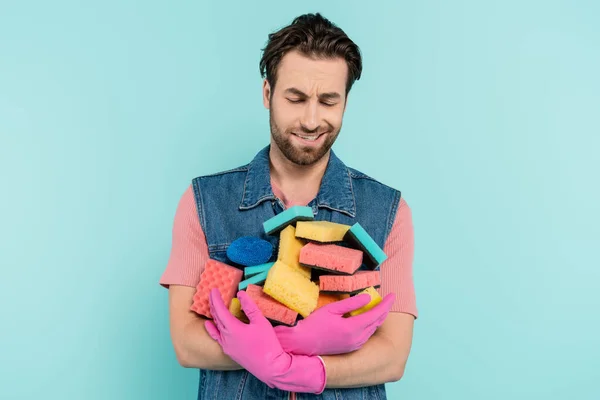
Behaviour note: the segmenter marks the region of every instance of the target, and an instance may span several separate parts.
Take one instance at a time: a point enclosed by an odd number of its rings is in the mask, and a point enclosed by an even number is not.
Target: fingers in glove
[[[327,307],[331,313],[339,315],[343,315],[347,313],[358,309],[364,306],[369,303],[371,298],[369,294],[359,294],[361,295],[352,296],[346,299],[340,300],[329,304],[322,308]]]
[[[379,326],[381,326],[385,321],[389,313],[385,312],[387,313],[382,314],[379,318],[368,325],[364,327],[366,331],[370,331],[372,330],[371,334],[373,334]]]
[[[358,348],[359,348],[370,339],[370,338],[376,331],[385,321],[388,314],[386,313],[379,318],[363,328],[360,338],[357,343]]]
[[[242,309],[247,317],[250,323],[261,323],[266,321],[266,319],[254,301],[249,297],[245,291],[239,291],[237,295],[241,305]]]
[[[214,340],[221,344],[221,336],[219,331],[213,321],[208,320],[206,321],[205,322],[205,328],[210,337]]]
[[[288,326],[282,325],[277,325],[273,328],[276,333],[280,334],[280,333],[282,334],[290,331],[292,329]]]
[[[233,327],[242,322],[233,316],[229,310],[224,304],[220,293],[217,288],[213,288],[210,292],[209,296],[209,300],[211,310],[211,314],[216,325],[220,332],[223,333],[227,332]]]
[[[377,321],[382,317],[385,319],[395,299],[395,293],[390,293],[384,297],[382,301],[370,310],[356,316],[350,317],[355,323],[365,326],[369,325]]]

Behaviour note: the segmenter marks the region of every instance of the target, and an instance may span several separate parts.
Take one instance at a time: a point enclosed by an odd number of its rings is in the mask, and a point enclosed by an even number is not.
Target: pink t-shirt
[[[170,256],[166,267],[160,279],[160,284],[167,288],[171,285],[180,285],[196,287],[198,283],[205,264],[209,257],[207,242],[199,221],[192,187],[190,185],[181,197],[177,208],[172,231],[172,246]],[[381,276],[381,286],[377,291],[383,296],[391,292],[396,293],[396,299],[390,311],[408,313],[417,318],[418,314],[416,304],[412,267],[414,251],[414,235],[411,211],[405,200],[401,198],[394,223],[383,250],[388,257],[380,266]],[[274,194],[282,200],[287,209],[293,205],[306,205],[286,198],[277,187],[272,184]]]

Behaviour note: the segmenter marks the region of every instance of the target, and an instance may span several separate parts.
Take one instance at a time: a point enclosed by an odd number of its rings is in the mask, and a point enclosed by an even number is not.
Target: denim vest
[[[277,248],[279,240],[278,236],[266,236],[263,229],[263,222],[284,210],[284,204],[273,194],[270,182],[269,156],[270,144],[259,152],[249,164],[227,171],[195,178],[192,182],[200,223],[206,237],[210,258],[228,263],[226,250],[231,242],[242,236],[255,236],[269,241]],[[353,169],[345,166],[332,150],[317,196],[308,204],[312,209],[316,220],[325,220],[350,225],[358,221],[382,249],[393,224],[401,193]],[[285,400],[289,398],[289,392],[269,387],[245,370],[228,371],[200,370],[198,399],[232,400],[236,399],[261,400]],[[386,399],[386,387],[382,384],[368,387],[343,389],[327,389],[320,395],[296,393],[297,400],[321,399],[335,400]],[[276,259],[278,252],[274,252],[271,262]]]

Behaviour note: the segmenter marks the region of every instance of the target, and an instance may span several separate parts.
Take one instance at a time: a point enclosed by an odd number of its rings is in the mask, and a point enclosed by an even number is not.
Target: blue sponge
[[[238,285],[238,290],[246,290],[249,284],[260,285],[264,283],[266,281],[269,271],[267,270],[253,276],[245,280],[240,282]]]
[[[244,236],[233,241],[227,249],[226,253],[228,258],[233,262],[247,267],[259,265],[266,263],[271,257],[273,253],[273,247],[271,243],[258,237]]]
[[[264,232],[268,235],[275,235],[292,223],[295,227],[295,223],[299,221],[310,221],[314,220],[314,215],[311,207],[305,206],[293,206],[272,217],[263,223]]]
[[[357,221],[347,232],[344,239],[351,247],[361,250],[367,256],[363,258],[364,263],[369,269],[374,270],[387,259],[387,255],[384,252],[360,224]]]
[[[263,264],[254,266],[252,266],[244,268],[244,278],[249,278],[258,274],[269,270],[275,263],[276,262],[271,262]]]

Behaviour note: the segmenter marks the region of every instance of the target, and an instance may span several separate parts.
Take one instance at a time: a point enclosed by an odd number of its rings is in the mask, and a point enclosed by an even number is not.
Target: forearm
[[[403,372],[405,361],[400,358],[392,342],[384,335],[376,332],[359,350],[346,354],[330,356],[322,356],[326,366],[327,380],[326,388],[348,388],[368,386],[398,381],[401,377]]]
[[[176,351],[178,359],[181,365],[187,368],[196,368],[214,370],[238,370],[243,368],[223,352],[220,345],[208,335],[204,326],[206,319],[199,317],[187,324],[180,339],[176,343]]]

